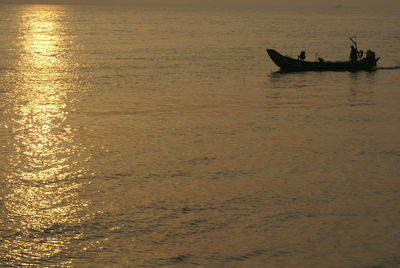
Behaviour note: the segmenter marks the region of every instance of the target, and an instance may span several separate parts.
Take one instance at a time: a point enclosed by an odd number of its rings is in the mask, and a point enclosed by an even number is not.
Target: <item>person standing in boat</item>
[[[352,44],[351,47],[350,57],[349,57],[351,62],[356,62],[358,59],[358,52],[357,48],[355,48]]]

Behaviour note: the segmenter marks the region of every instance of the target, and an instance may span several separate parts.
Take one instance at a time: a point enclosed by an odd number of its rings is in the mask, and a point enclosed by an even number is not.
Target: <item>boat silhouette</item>
[[[283,71],[358,71],[362,70],[371,71],[376,70],[377,66],[377,62],[380,58],[376,58],[374,52],[369,50],[366,54],[366,57],[360,59],[355,61],[326,61],[320,58],[318,61],[307,61],[299,59],[295,59],[288,56],[285,56],[273,49],[266,49],[267,53],[273,62]]]

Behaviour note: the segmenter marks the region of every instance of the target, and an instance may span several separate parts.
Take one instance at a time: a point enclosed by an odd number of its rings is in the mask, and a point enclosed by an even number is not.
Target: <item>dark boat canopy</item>
[[[339,61],[335,62],[323,61],[324,60],[314,62],[301,60],[292,58],[288,56],[284,56],[273,49],[267,49],[267,53],[275,64],[280,67],[282,71],[354,71],[365,70],[370,71],[376,69],[376,64],[379,58],[375,58],[375,53],[371,52],[364,58],[357,61]]]

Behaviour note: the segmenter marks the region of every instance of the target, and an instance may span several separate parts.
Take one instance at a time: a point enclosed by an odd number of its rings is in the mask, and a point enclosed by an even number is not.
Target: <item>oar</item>
[[[357,48],[357,43],[350,37],[348,38],[352,41],[356,48]]]

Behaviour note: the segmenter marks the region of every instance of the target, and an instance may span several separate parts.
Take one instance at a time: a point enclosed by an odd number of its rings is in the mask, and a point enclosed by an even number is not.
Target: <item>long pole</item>
[[[350,36],[349,38],[353,43],[353,45],[354,43],[357,50],[357,44]]]

